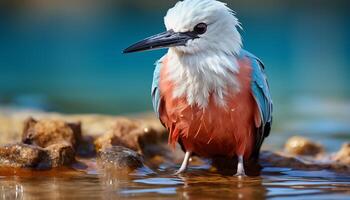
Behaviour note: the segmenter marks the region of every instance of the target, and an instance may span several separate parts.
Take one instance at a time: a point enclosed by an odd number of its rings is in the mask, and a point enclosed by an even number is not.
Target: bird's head
[[[184,54],[191,54],[200,53],[204,51],[212,51],[216,52],[220,51],[229,54],[234,54],[238,53],[241,47],[242,43],[241,37],[237,29],[241,27],[237,19],[234,15],[234,12],[223,3],[215,0],[185,0],[177,3],[174,7],[169,10],[164,18],[165,24],[167,31],[145,39],[131,46],[124,50],[124,53],[128,53],[149,50],[164,48],[170,48],[176,52]]]

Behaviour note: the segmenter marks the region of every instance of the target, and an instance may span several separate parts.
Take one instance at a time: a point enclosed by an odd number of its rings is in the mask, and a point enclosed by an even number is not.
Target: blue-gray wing
[[[153,76],[152,89],[151,93],[152,97],[153,108],[155,112],[155,114],[156,112],[158,119],[160,115],[159,111],[160,101],[160,92],[159,88],[160,72],[163,58],[162,58],[156,62],[155,65],[154,75]]]
[[[264,139],[269,135],[271,129],[272,119],[272,115],[273,105],[269,87],[266,74],[265,75],[264,67],[263,63],[255,56],[244,50],[243,55],[250,59],[252,68],[252,74],[251,87],[254,98],[258,106],[260,112],[261,126],[257,128],[257,139],[256,143],[257,153],[258,154]]]

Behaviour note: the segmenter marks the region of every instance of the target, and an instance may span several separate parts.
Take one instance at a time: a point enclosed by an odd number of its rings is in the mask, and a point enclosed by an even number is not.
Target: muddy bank
[[[164,163],[179,164],[184,154],[178,149],[171,149],[167,144],[167,132],[152,114],[127,117],[122,117],[91,115],[63,115],[55,113],[47,113],[19,111],[0,110],[0,168],[8,168],[50,169],[64,166],[71,167],[80,162],[81,158],[96,160],[94,167],[99,168],[112,169],[128,173],[136,169],[143,168],[152,173],[157,171],[158,167]],[[264,167],[285,167],[306,170],[330,170],[341,173],[350,173],[350,144],[345,144],[339,148],[339,152],[326,152],[322,144],[315,143],[303,137],[292,137],[285,143],[285,149],[278,152],[265,151],[261,152],[260,164]],[[234,166],[230,160],[224,159],[228,166]],[[198,159],[195,160],[205,163],[211,161]]]

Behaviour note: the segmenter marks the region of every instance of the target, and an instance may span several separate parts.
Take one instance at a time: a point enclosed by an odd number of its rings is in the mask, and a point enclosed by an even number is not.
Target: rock
[[[45,148],[53,144],[64,143],[68,143],[74,146],[81,140],[81,132],[80,123],[76,124],[70,124],[60,120],[49,120],[45,119],[38,121],[30,117],[25,123],[25,124],[22,136],[22,142],[26,144],[33,144],[43,148]]]
[[[43,168],[54,168],[58,167],[72,164],[75,160],[75,147],[78,147],[83,142],[81,127],[81,123],[67,123],[62,120],[58,120],[44,119],[38,121],[32,118],[30,118],[25,122],[22,139],[23,143],[43,148],[46,154],[47,159],[46,163],[40,164],[47,166]]]
[[[83,148],[85,142],[82,137],[81,124],[79,123],[67,123],[62,120],[58,120],[44,119],[38,121],[30,117],[25,123],[23,131],[22,139],[23,143],[32,145],[40,147],[44,149],[47,155],[49,163],[45,163],[49,168],[53,168],[57,167],[72,164],[75,160],[75,149]]]
[[[350,143],[347,143],[343,144],[342,148],[338,151],[334,157],[334,159],[335,161],[343,164],[350,165]]]
[[[113,116],[92,114],[76,115],[78,114],[71,115],[67,115],[58,113],[50,112],[39,112],[41,111],[22,109],[0,107],[0,145],[11,143],[15,142],[21,139],[21,135],[24,128],[23,123],[26,120],[31,117],[39,121],[43,119],[50,120],[57,120],[73,122],[80,122],[84,125],[81,128],[84,135],[96,137],[100,136],[108,131],[115,123],[119,118],[118,116]],[[132,119],[136,119],[144,124],[148,127],[150,127],[158,132],[162,132],[166,135],[166,131],[157,118],[153,112],[152,113],[138,114],[134,116],[128,116]]]
[[[168,144],[168,136],[167,131],[161,124],[159,120],[149,115],[143,115],[139,119],[135,119],[117,118],[113,126],[103,135],[97,138],[94,143],[97,151],[101,149],[110,147],[115,146],[123,146],[131,149],[139,153],[148,161],[153,161],[151,162],[147,162],[148,164],[154,166],[150,163],[155,163],[166,162],[171,163],[178,162],[182,162],[184,154],[179,146],[175,149],[171,148]]]
[[[79,157],[88,158],[95,157],[96,155],[95,147],[94,144],[95,138],[91,136],[83,136],[81,140],[78,144],[76,148],[76,153]]]
[[[5,166],[22,167],[46,169],[72,164],[75,160],[76,152],[79,156],[90,157],[95,155],[94,137],[89,135],[82,137],[82,127],[80,123],[66,123],[65,120],[73,120],[75,116],[64,118],[57,118],[58,115],[48,116],[46,119],[44,115],[38,120],[30,117],[24,124],[23,129],[22,140],[24,144],[8,145],[5,147],[1,147],[1,161],[0,166]],[[166,139],[164,129],[153,119],[135,119],[135,120],[120,118],[114,118],[114,125],[109,129],[105,135],[96,140],[102,142],[95,142],[101,146],[97,149],[105,149],[117,145],[121,145],[136,150],[134,151],[144,152],[141,150],[152,149],[147,152],[156,152],[153,145],[149,145],[160,141]],[[103,118],[106,122],[104,126],[107,125],[112,118]],[[136,168],[130,163],[130,168]],[[129,167],[129,164],[124,165]]]
[[[153,145],[161,141],[166,140],[166,134],[164,134],[164,129],[158,129],[158,131],[151,126],[139,120],[134,120],[122,118],[119,118],[111,129],[107,131],[108,132],[95,140],[96,151],[110,147],[115,146],[123,146],[131,149],[140,153],[141,153],[145,150],[147,146]]]
[[[29,168],[36,168],[48,161],[47,158],[47,154],[45,150],[39,147],[23,144],[14,144],[12,145],[7,145],[0,147],[0,166],[2,167]]]
[[[330,170],[341,173],[350,173],[350,165],[334,161],[326,157],[322,157],[317,159],[313,157],[305,156],[299,156],[291,155],[284,153],[272,152],[266,151],[262,151],[260,155],[260,163],[265,167],[271,167],[269,166],[278,167],[282,167],[301,170]]]
[[[316,155],[321,153],[324,152],[324,148],[321,145],[309,140],[309,139],[303,137],[295,136],[287,140],[286,144],[285,145],[285,151],[291,154],[296,155],[301,155],[316,156]]]
[[[102,136],[96,139],[95,144],[97,150],[105,149],[109,147],[116,146],[118,145],[127,147],[137,151],[138,150],[137,137],[135,137],[135,133],[137,136],[140,132],[140,129],[141,123],[137,121],[130,120],[128,119],[122,118],[118,120],[117,120],[114,126],[109,130]]]
[[[55,144],[51,145],[45,149],[48,155],[48,157],[50,161],[50,167],[53,168],[59,167],[62,166],[66,166],[72,164],[75,160],[75,152],[73,148],[70,144],[66,143],[58,143],[60,144]]]
[[[26,144],[31,144],[39,146],[43,148],[50,147],[51,145],[55,145],[59,144],[65,146],[68,144],[72,146],[79,156],[86,157],[91,157],[95,155],[95,151],[93,143],[94,139],[90,136],[82,136],[82,128],[81,123],[68,123],[61,120],[43,119],[38,121],[30,117],[25,123],[22,138],[22,142]]]
[[[104,149],[101,149],[98,153],[96,170],[100,179],[100,183],[108,190],[114,191],[118,191],[122,187],[121,183],[126,182],[132,181],[132,176],[131,178],[130,173],[136,173],[139,175],[143,175],[154,174],[154,172],[145,165],[144,165],[142,156],[136,152],[130,149],[120,146],[115,146]]]
[[[0,167],[28,168],[41,169],[49,169],[57,167],[64,166],[72,164],[75,160],[75,155],[74,150],[71,145],[67,144],[55,144],[50,146],[46,148],[42,148],[34,145],[20,144],[13,144],[11,145],[7,145],[0,147]]]
[[[110,147],[103,149],[101,149],[98,153],[98,157],[101,164],[105,167],[111,167],[122,170],[122,169],[126,169],[128,171],[132,171],[138,168],[140,168],[144,166],[142,156],[136,152],[130,149],[120,146],[112,146],[114,147]]]
[[[289,155],[284,153],[280,153],[267,151],[262,151],[260,154],[260,162],[264,167],[269,166],[280,167],[284,167],[300,169],[311,169],[313,166],[306,163],[301,160],[303,159],[297,158],[293,155]]]

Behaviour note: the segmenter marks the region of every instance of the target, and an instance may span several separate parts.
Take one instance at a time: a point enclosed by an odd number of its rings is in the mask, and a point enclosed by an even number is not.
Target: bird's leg
[[[237,173],[234,175],[239,177],[246,176],[244,168],[244,163],[243,156],[241,155],[239,155],[238,158]]]
[[[177,172],[174,174],[177,175],[185,171],[186,171],[188,164],[191,154],[191,152],[187,151],[185,154],[185,156],[181,166]]]

